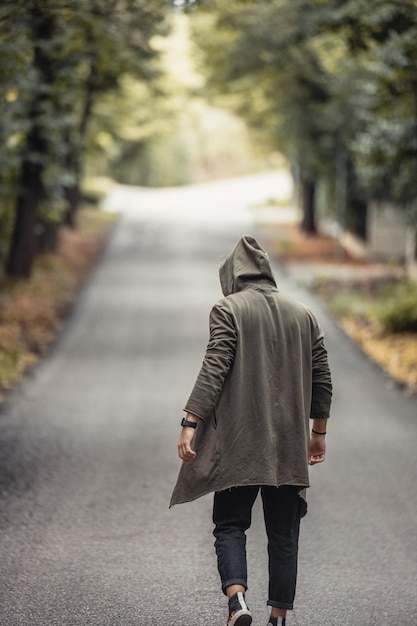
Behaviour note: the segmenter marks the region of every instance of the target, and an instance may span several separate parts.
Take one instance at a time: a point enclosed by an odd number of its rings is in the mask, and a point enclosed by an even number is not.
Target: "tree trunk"
[[[36,252],[41,254],[44,253],[53,253],[57,251],[59,240],[60,226],[62,225],[58,222],[41,220],[37,222],[36,243]]]
[[[29,114],[31,125],[24,148],[19,180],[19,191],[17,196],[14,227],[11,246],[6,266],[6,271],[9,276],[26,278],[30,276],[36,249],[36,230],[38,207],[44,195],[44,188],[42,179],[49,147],[48,132],[44,125],[45,107],[49,97],[48,92],[53,83],[54,78],[52,57],[48,55],[46,43],[52,39],[55,24],[53,16],[42,12],[41,8],[35,6],[32,10],[33,36],[35,42],[33,64],[38,76],[39,86],[34,92]]]
[[[65,188],[64,190],[65,196],[67,203],[67,207],[65,212],[64,221],[64,225],[69,227],[73,229],[76,228],[77,222],[77,216],[80,204],[80,191],[78,178],[72,185]]]
[[[42,177],[42,165],[25,160],[22,166],[21,173],[21,190],[17,199],[14,227],[11,246],[6,266],[6,273],[10,276],[15,277],[30,278],[34,258],[36,250],[36,236],[35,231],[37,219],[37,210],[43,194]],[[30,142],[28,141],[27,147],[29,148]]]
[[[71,184],[64,186],[64,193],[67,204],[64,219],[64,224],[71,228],[75,228],[77,215],[80,203],[80,180],[78,148],[68,140],[67,143],[67,153],[65,159],[65,168],[73,174],[73,181]]]
[[[317,234],[315,211],[316,182],[309,179],[302,178],[301,183],[301,193],[303,217],[301,224],[301,230],[306,233],[311,234]]]
[[[95,89],[96,58],[94,57],[91,63],[88,78],[86,82],[86,88],[84,105],[78,130],[78,144],[74,143],[69,134],[66,139],[67,148],[66,163],[66,167],[74,175],[74,182],[66,187],[64,191],[67,202],[67,208],[64,220],[65,225],[74,228],[76,225],[76,219],[80,204],[81,198],[81,193],[80,186],[82,170],[82,161],[84,157],[85,146],[85,139],[89,122],[92,114]]]

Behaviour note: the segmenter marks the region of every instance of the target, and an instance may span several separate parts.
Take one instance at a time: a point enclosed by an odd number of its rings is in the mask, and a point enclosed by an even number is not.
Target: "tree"
[[[358,188],[363,200],[358,205],[364,214],[365,199],[388,202],[404,207],[412,218],[417,190],[416,176],[417,158],[415,139],[417,128],[417,4],[411,0],[372,0],[366,3],[361,0],[351,0],[345,2],[329,0],[318,29],[343,43],[345,56],[341,71],[336,72],[337,84],[334,100],[342,107],[350,100],[349,114],[342,119],[349,125],[342,127],[350,176],[348,188]]]
[[[34,42],[32,62],[33,75],[37,79],[33,86],[33,94],[28,111],[28,129],[23,147],[17,196],[15,222],[12,241],[7,266],[7,273],[12,276],[29,277],[35,251],[35,231],[38,207],[45,195],[43,176],[46,162],[45,156],[50,154],[50,137],[48,133],[49,123],[46,121],[52,113],[50,95],[52,91],[55,78],[53,58],[53,39],[56,28],[56,20],[53,12],[44,12],[40,6],[34,4],[28,7],[27,15],[32,25],[32,31]]]
[[[11,235],[17,184],[21,159],[21,146],[28,128],[27,114],[29,101],[30,80],[27,71],[31,50],[27,44],[28,35],[25,21],[11,19],[11,7],[1,6],[0,11],[0,80],[3,96],[0,100],[0,140],[1,146],[0,159],[0,260],[3,265],[8,249]]]
[[[65,188],[68,205],[66,221],[70,226],[74,224],[80,196],[80,185],[89,126],[97,102],[105,93],[119,90],[122,76],[131,75],[150,84],[159,76],[152,61],[158,54],[158,50],[153,46],[152,39],[157,34],[168,34],[169,3],[163,0],[150,3],[143,0],[96,0],[90,8],[90,12],[85,14],[80,18],[80,12],[73,11],[71,15],[72,27],[77,36],[72,38],[73,46],[65,60],[68,70],[72,62],[78,69],[78,82],[74,87],[79,93],[79,109],[76,124],[66,130],[65,141],[66,166],[73,174],[72,180]]]
[[[211,19],[195,17],[195,41],[204,52],[209,80],[209,89],[217,93],[230,94],[230,103],[255,126],[264,130],[272,144],[284,152],[292,164],[300,173],[304,214],[302,228],[311,233],[315,233],[315,192],[317,179],[333,160],[333,156],[338,147],[334,126],[334,119],[325,114],[331,102],[331,88],[328,83],[328,74],[324,67],[319,53],[312,43],[310,34],[318,20],[319,9],[314,3],[303,1],[295,3],[281,0],[228,3],[218,0],[209,5],[214,12]]]
[[[232,3],[219,0],[201,4],[200,11],[192,11],[196,43],[204,53],[209,93],[228,95],[230,105],[236,108],[254,125],[262,128],[300,174],[304,214],[302,227],[312,233],[315,228],[315,193],[318,182],[326,182],[333,190],[334,203],[345,206],[363,231],[365,200],[378,197],[410,205],[416,196],[416,151],[415,142],[417,119],[416,100],[416,20],[417,4],[411,0],[323,0],[316,2],[309,0],[243,0]]]
[[[48,222],[61,222],[63,213],[67,223],[74,224],[79,198],[79,186],[83,165],[86,135],[95,104],[100,95],[110,90],[116,90],[121,76],[130,72],[147,80],[154,78],[148,62],[157,52],[152,45],[154,35],[167,30],[166,18],[171,8],[170,4],[162,0],[155,0],[151,3],[141,0],[92,0],[86,3],[81,0],[30,0],[18,3],[5,0],[0,13],[0,45],[9,61],[18,50],[21,72],[17,73],[10,62],[1,77],[10,94],[14,93],[19,106],[9,107],[9,116],[17,130],[19,149],[15,177],[17,184],[13,235],[7,263],[7,272],[12,276],[29,277],[36,248],[36,229],[40,220]],[[12,39],[9,33],[19,34],[17,39]],[[10,171],[5,171],[6,178],[12,178]]]
[[[366,193],[370,198],[394,202],[404,206],[412,205],[417,195],[417,53],[417,6],[415,2],[402,0],[397,2],[373,2],[372,15],[356,13],[356,23],[360,25],[361,38],[355,45],[361,45],[366,55],[361,81],[361,102],[357,110],[359,130],[352,143],[352,148]],[[358,3],[349,3],[352,13]]]

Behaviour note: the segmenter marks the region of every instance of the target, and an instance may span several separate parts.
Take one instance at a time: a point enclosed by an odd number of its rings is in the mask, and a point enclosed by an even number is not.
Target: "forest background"
[[[343,225],[366,238],[366,207],[372,199],[391,203],[406,214],[411,225],[416,223],[417,159],[417,3],[413,0],[207,0],[203,1],[133,0],[4,0],[0,9],[1,150],[0,155],[0,264],[10,276],[29,276],[37,250],[54,245],[60,224],[75,225],[85,175],[106,176],[124,183],[156,186],[181,184],[221,176],[234,175],[272,164],[269,156],[283,153],[298,185],[304,218],[302,228],[313,233],[316,229],[316,209],[332,211]]]
[[[80,208],[86,201],[99,202],[112,182],[150,186],[172,186],[272,169],[283,160],[292,173],[302,214],[301,229],[313,236],[324,214],[365,240],[367,236],[367,208],[371,202],[387,203],[404,216],[414,233],[417,225],[417,8],[416,0],[138,0],[3,0],[0,10],[0,275],[7,292],[16,279],[27,281],[43,254],[55,250],[63,234],[80,226]],[[417,328],[416,295],[406,290],[408,326],[414,333]]]

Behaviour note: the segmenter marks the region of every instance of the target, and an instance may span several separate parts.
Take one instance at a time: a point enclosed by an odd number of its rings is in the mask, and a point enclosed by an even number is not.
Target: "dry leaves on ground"
[[[368,355],[390,375],[412,392],[417,392],[417,334],[413,333],[390,334],[384,333],[377,324],[367,323],[355,317],[346,317],[341,320],[342,326],[347,334],[355,340]]]
[[[81,225],[79,230],[63,229],[57,253],[40,256],[37,260],[31,279],[27,281],[13,281],[3,277],[0,282],[0,394],[17,383],[29,366],[36,362],[57,334],[62,322],[76,296],[77,291],[94,265],[109,235],[115,217],[96,211],[83,211]]]

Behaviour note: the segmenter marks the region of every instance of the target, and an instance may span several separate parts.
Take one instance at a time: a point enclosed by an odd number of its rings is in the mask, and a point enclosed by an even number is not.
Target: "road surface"
[[[159,192],[117,187],[109,198],[108,208],[123,213],[107,251],[49,355],[2,407],[0,417],[0,624],[6,626],[154,626],[225,626],[226,602],[220,591],[212,543],[211,496],[168,510],[169,499],[179,466],[176,450],[182,408],[199,369],[207,339],[209,308],[221,296],[216,267],[243,233],[258,235],[259,209],[252,208],[261,201],[288,194],[289,182],[285,175],[272,175]],[[417,403],[391,388],[386,377],[359,352],[307,292],[296,287],[276,264],[278,287],[314,307],[325,329],[335,385],[333,416],[329,426],[327,462],[313,468],[308,515],[302,523],[299,582],[295,609],[288,621],[289,626],[415,626],[417,622]],[[248,536],[249,580],[248,602],[254,613],[254,626],[267,623],[265,534],[258,504]],[[259,239],[268,248],[268,234],[264,230]]]

